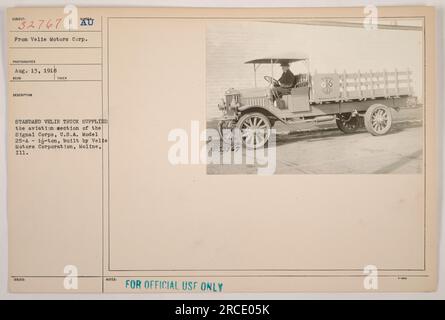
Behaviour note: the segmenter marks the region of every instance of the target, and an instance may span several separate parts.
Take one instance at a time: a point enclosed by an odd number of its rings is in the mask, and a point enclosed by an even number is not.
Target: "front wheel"
[[[249,148],[260,148],[264,146],[267,142],[270,136],[270,132],[271,126],[269,119],[264,114],[257,112],[253,113],[248,113],[244,115],[239,119],[237,123],[237,127],[240,131],[243,144]]]
[[[374,104],[369,107],[365,114],[365,126],[368,132],[375,136],[382,135],[386,134],[390,129],[392,124],[392,115],[390,110],[387,106],[380,104]]]

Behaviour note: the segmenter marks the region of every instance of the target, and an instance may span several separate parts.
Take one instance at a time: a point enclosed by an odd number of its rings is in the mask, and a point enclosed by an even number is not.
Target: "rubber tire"
[[[238,121],[237,120],[236,128],[240,130],[241,130],[242,123],[248,118],[255,116],[260,118],[264,121],[266,125],[268,130],[272,129],[271,128],[270,120],[269,120],[267,116],[266,116],[262,113],[258,112],[254,112],[252,113],[247,113],[240,117]],[[264,146],[266,145],[270,136],[268,136],[264,143],[260,146],[259,147],[263,147]],[[251,148],[251,146],[248,146],[243,139],[243,145],[248,148]],[[254,146],[253,149],[255,149],[259,146]]]
[[[365,114],[364,119],[365,126],[368,132],[375,136],[378,136],[383,135],[389,132],[391,128],[392,124],[392,116],[390,108],[382,104],[372,104],[367,110]],[[373,127],[371,121],[371,117],[374,112],[379,108],[383,108],[386,112],[388,115],[388,121],[389,123],[386,128],[382,131],[376,131]]]

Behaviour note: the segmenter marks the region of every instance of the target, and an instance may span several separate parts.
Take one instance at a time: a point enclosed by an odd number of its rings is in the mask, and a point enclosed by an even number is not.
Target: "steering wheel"
[[[264,76],[264,79],[271,85],[275,86],[279,86],[279,81],[270,76]]]

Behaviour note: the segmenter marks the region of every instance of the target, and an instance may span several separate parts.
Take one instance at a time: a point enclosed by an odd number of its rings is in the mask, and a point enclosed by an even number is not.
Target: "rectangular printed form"
[[[436,289],[437,229],[437,146],[435,87],[435,8],[421,7],[342,8],[225,9],[95,8],[11,8],[8,12],[8,173],[9,287],[11,292],[72,292],[189,293],[331,291],[430,291]]]

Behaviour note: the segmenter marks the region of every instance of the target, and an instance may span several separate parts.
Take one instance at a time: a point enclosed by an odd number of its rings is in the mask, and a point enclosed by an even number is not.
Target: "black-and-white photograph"
[[[211,162],[207,165],[207,174],[255,174],[261,165],[251,158],[255,151],[273,146],[275,154],[273,174],[422,174],[423,153],[424,81],[424,44],[423,21],[418,19],[384,18],[370,25],[359,19],[313,19],[287,20],[221,21],[208,23],[206,39],[207,129],[216,129],[220,133],[221,145],[219,152],[223,159],[223,153],[235,151],[234,132],[240,132],[239,146],[244,162],[225,161]]]

